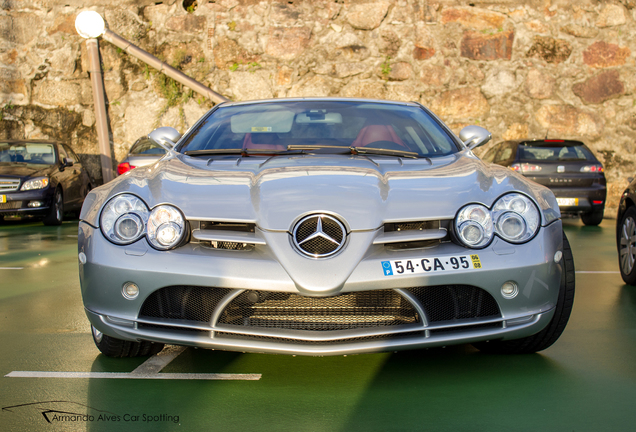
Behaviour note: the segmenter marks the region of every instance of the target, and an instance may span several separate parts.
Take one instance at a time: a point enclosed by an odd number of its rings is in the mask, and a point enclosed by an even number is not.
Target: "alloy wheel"
[[[636,223],[632,217],[627,217],[623,222],[621,230],[620,245],[620,263],[624,274],[629,275],[633,270],[636,259]]]

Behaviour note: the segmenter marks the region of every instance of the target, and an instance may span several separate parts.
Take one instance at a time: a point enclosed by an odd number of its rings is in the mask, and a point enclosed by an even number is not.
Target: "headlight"
[[[540,221],[540,214],[538,209],[534,203],[527,197],[521,194],[516,193],[513,193],[502,196],[495,204],[492,210],[492,217],[495,222],[496,232],[500,237],[509,242],[514,243],[522,243],[531,239],[536,233],[539,227]]]
[[[146,221],[148,220],[149,211],[144,202],[136,196],[129,194],[122,194],[113,198],[105,205],[100,218],[100,225],[103,235],[114,243],[121,245],[133,243],[143,236],[145,232]]]
[[[162,250],[170,249],[176,246],[182,241],[185,234],[185,221],[180,211],[174,207],[169,205],[161,205],[154,208],[150,214],[147,224],[147,238],[149,242],[154,248]]]
[[[468,246],[474,248],[480,248],[490,243],[493,235],[493,227],[491,215],[489,209],[483,205],[475,204],[471,204],[461,209],[456,218],[456,232],[462,242]]]
[[[48,187],[49,183],[49,178],[47,177],[42,177],[40,178],[32,179],[25,182],[22,186],[20,190],[22,191],[26,191],[42,189]]]
[[[539,228],[540,216],[538,208],[528,197],[518,193],[513,193],[502,196],[498,199],[491,210],[481,204],[471,204],[464,207],[460,210],[455,220],[456,233],[461,242],[465,245],[472,248],[479,248],[487,246],[491,241],[494,234],[511,243],[523,243],[533,238]]]

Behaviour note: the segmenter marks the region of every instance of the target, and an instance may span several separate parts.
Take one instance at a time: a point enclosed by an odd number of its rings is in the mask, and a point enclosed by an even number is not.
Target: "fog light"
[[[28,203],[28,207],[33,208],[41,207],[43,206],[43,202],[41,201],[31,201]]]
[[[137,285],[134,283],[130,282],[126,282],[123,286],[122,292],[124,297],[127,299],[131,300],[137,297],[139,293],[139,289]]]
[[[507,281],[502,285],[501,290],[502,295],[504,298],[511,299],[517,296],[518,292],[518,287],[516,283],[512,281]]]
[[[561,251],[557,251],[554,256],[554,261],[555,263],[559,263],[562,258],[562,253]]]

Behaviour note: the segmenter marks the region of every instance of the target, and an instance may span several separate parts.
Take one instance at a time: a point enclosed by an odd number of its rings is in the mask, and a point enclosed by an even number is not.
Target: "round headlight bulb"
[[[144,224],[140,217],[132,213],[127,213],[118,218],[114,226],[114,232],[116,236],[123,241],[133,241],[143,233],[144,229]]]
[[[512,212],[507,212],[500,216],[497,221],[497,231],[507,239],[512,240],[516,240],[525,234],[526,230],[526,224],[523,218],[519,214]]]
[[[462,224],[459,231],[462,238],[467,244],[472,245],[478,244],[483,240],[484,236],[483,228],[477,223],[472,221],[467,221]]]
[[[168,205],[160,205],[152,210],[147,223],[147,238],[150,244],[155,248],[161,250],[167,250],[177,246],[183,239],[185,235],[185,220],[180,211],[175,207]]]
[[[156,234],[156,239],[161,245],[165,246],[169,246],[173,244],[177,240],[178,240],[181,234],[181,229],[176,223],[172,222],[168,222],[163,224],[158,227]]]

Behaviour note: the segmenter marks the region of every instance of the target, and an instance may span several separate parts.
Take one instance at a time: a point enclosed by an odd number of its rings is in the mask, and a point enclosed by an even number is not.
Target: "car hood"
[[[308,214],[323,212],[338,216],[350,231],[376,230],[386,222],[450,219],[454,218],[458,210],[468,203],[481,203],[490,207],[499,196],[509,191],[521,191],[532,197],[542,210],[544,225],[560,216],[554,195],[549,190],[503,167],[482,163],[469,150],[454,155],[429,159],[405,159],[382,156],[309,155],[265,157],[194,158],[179,154],[167,157],[149,168],[138,168],[91,192],[84,202],[81,219],[97,227],[100,209],[111,196],[126,192],[138,195],[151,207],[165,203],[176,205],[188,219],[254,223],[263,231],[290,231],[296,221]]]
[[[32,177],[49,175],[54,167],[51,165],[33,164],[15,163],[0,163],[0,176],[15,177],[23,178],[26,177]]]

